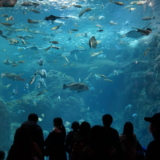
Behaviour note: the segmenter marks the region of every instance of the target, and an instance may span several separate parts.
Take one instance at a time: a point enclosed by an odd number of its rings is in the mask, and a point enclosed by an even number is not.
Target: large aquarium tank
[[[8,151],[13,141],[15,131],[27,118],[30,113],[36,113],[39,117],[38,123],[43,129],[45,138],[53,128],[52,121],[54,117],[62,117],[67,132],[71,130],[71,124],[74,120],[80,122],[87,121],[92,125],[102,125],[102,116],[110,113],[113,117],[113,122],[112,127],[118,130],[119,134],[122,133],[124,122],[129,121],[134,124],[134,131],[141,144],[145,147],[152,139],[148,129],[148,123],[144,121],[144,116],[151,116],[160,111],[160,27],[159,12],[160,4],[158,0],[139,0],[135,1],[129,0],[114,1],[108,0],[35,0],[31,1],[17,0],[0,0],[0,7],[0,87],[0,150]]]

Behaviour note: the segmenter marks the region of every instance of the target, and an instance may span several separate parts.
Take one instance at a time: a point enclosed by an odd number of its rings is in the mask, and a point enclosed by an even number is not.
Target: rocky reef
[[[0,142],[1,142],[0,146],[0,150],[7,150],[9,149],[10,141],[10,130],[11,132],[10,123],[10,115],[8,111],[7,106],[6,106],[4,101],[0,98],[0,114],[1,112],[0,121]]]

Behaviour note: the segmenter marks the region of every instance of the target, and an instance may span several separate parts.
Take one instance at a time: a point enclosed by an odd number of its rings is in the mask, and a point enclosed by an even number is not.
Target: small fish
[[[99,30],[96,31],[98,32],[103,32],[103,30],[101,29]]]
[[[142,20],[150,20],[155,19],[155,15],[154,17],[143,17]]]
[[[1,24],[7,27],[10,27],[14,24],[6,23],[0,23]]]
[[[130,104],[128,104],[125,108],[125,110],[131,109],[133,106]]]
[[[83,10],[79,13],[79,17],[80,17],[86,12],[88,12],[92,10],[91,8],[87,8]]]
[[[78,29],[70,29],[73,31],[78,31]]]
[[[64,5],[59,8],[61,9],[65,9],[69,7],[65,5]]]
[[[37,10],[30,9],[29,11],[31,11],[35,13],[41,13]]]
[[[74,26],[78,27],[77,23],[74,23]]]
[[[34,80],[35,82],[36,75],[34,75],[30,81],[29,83],[30,85],[33,84]]]
[[[113,82],[112,80],[108,79],[104,79],[104,81],[108,81]]]
[[[4,87],[8,89],[11,85],[12,84],[10,84],[9,84]]]
[[[18,64],[12,64],[12,67],[14,67],[18,66]]]
[[[138,1],[134,1],[130,2],[131,6],[133,4],[137,4]]]
[[[96,24],[96,27],[99,28],[103,28],[100,24]]]
[[[25,61],[21,60],[16,63],[25,63]]]
[[[57,41],[50,41],[50,43],[55,44],[59,44],[59,42]]]
[[[42,122],[40,121],[43,121],[43,119],[39,117],[38,120],[38,121]]]
[[[48,51],[52,46],[51,44],[51,46],[46,48],[44,51]]]
[[[79,93],[80,92],[89,90],[89,88],[86,84],[82,83],[78,83],[80,82],[76,83],[72,83],[68,85],[64,84],[63,87],[63,89],[69,88],[71,90],[77,91]]]
[[[112,21],[110,21],[110,24],[113,25],[117,25],[119,23]]]
[[[99,76],[106,79],[107,77],[106,76],[101,74],[96,74]]]
[[[62,22],[59,26],[56,26],[50,29],[55,30],[56,30],[62,26]]]
[[[29,44],[29,43],[25,41],[25,40],[21,38],[21,41],[23,45]]]
[[[24,89],[24,90],[28,90],[29,89],[29,85],[30,84],[26,83]]]
[[[55,49],[60,49],[60,47],[54,46],[52,45],[51,47]]]
[[[146,56],[151,48],[149,48],[144,52],[143,56]]]
[[[6,18],[6,21],[13,20],[15,19],[11,16],[8,18]]]
[[[48,21],[51,20],[52,22],[56,20],[57,19],[68,19],[68,17],[60,17],[52,15],[49,16],[44,18],[44,19]]]
[[[111,3],[114,3],[118,5],[123,5],[125,4],[121,2],[117,2],[110,0]]]
[[[145,1],[137,1],[137,3],[135,4],[140,5],[147,3],[147,0]]]
[[[65,57],[64,58],[67,62],[69,65],[69,61],[67,57],[63,56],[61,57]]]
[[[34,6],[32,2],[25,2],[21,3],[21,6],[27,7]]]
[[[91,47],[96,48],[98,43],[97,42],[94,36],[92,36],[89,41],[89,43],[90,49]]]
[[[133,115],[132,113],[132,118],[137,118],[138,116],[138,114],[134,113]]]
[[[93,57],[94,57],[104,52],[101,51],[100,52],[94,53],[90,56]]]
[[[7,15],[0,15],[4,17],[10,17]]]
[[[124,9],[129,8],[133,5],[128,5],[123,8]]]
[[[44,93],[48,91],[45,90],[43,91],[38,93],[36,96],[42,95]]]
[[[130,8],[129,11],[133,11],[137,8]]]
[[[41,22],[40,20],[35,20],[27,19],[28,23],[33,24],[37,24]]]
[[[82,6],[77,4],[74,4],[70,5],[78,8],[82,8]]]
[[[40,59],[39,59],[37,63],[39,66],[43,66],[44,62],[42,58]]]

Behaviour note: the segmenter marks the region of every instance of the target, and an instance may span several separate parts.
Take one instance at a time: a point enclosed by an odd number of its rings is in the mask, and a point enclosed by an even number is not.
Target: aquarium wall
[[[9,1],[6,5],[6,1],[2,0],[0,3],[0,69],[1,76],[0,81],[0,142],[0,150],[8,151],[14,137],[15,131],[27,118],[30,113],[36,113],[39,117],[38,123],[43,129],[44,136],[46,137],[53,127],[52,121],[54,117],[62,117],[67,132],[71,130],[71,123],[74,121],[82,122],[87,120],[92,126],[97,124],[102,125],[102,116],[107,113],[113,115],[113,122],[112,127],[116,128],[121,135],[123,126],[126,121],[131,121],[134,125],[134,130],[140,143],[146,147],[152,138],[148,130],[148,124],[144,120],[144,116],[151,116],[160,111],[160,31],[159,9],[160,5],[158,0],[134,1],[130,1],[123,0],[118,2],[106,0],[97,1],[93,0],[59,0]]]

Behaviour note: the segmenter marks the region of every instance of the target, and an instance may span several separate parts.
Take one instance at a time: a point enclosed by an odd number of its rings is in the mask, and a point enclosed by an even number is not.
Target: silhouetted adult
[[[82,151],[84,147],[88,146],[89,142],[89,135],[91,128],[90,124],[87,122],[85,121],[81,123],[79,128],[79,132],[78,130],[77,134],[74,135],[73,140],[73,147],[71,153],[71,160],[80,160],[82,156]]]
[[[122,160],[124,155],[123,156],[123,151],[121,147],[120,142],[119,135],[117,130],[111,127],[111,125],[113,121],[113,119],[111,115],[109,114],[105,114],[104,116],[103,114],[102,120],[104,127],[107,129],[108,135],[110,138],[111,143],[112,147],[116,148],[115,149],[115,153],[113,157],[115,157],[112,159],[117,160]]]
[[[5,156],[5,152],[4,151],[0,151],[0,160],[4,160]]]
[[[75,121],[72,123],[71,129],[72,127],[73,130],[69,132],[68,133],[66,137],[65,146],[67,153],[68,151],[69,157],[70,159],[71,152],[73,145],[73,139],[74,135],[78,133],[79,127],[79,122]]]
[[[143,160],[144,158],[143,151],[142,147],[137,139],[135,133],[134,135],[134,131],[133,124],[130,122],[126,122],[124,125],[123,132],[120,136],[120,142],[124,152],[125,158],[124,156],[124,160]]]
[[[144,120],[148,122],[150,122],[149,130],[152,135],[154,139],[154,140],[149,143],[147,147],[145,158],[145,160],[160,160],[160,113],[157,113],[151,117],[145,117]]]
[[[82,160],[110,160],[112,156],[112,153],[114,150],[110,144],[110,140],[108,135],[107,130],[105,127],[96,125],[91,128],[91,131],[89,135],[89,145],[83,149],[82,154]]]
[[[44,153],[44,140],[42,128],[37,124],[38,120],[38,118],[37,114],[33,113],[32,113],[28,115],[28,121],[24,122],[21,126],[29,127],[30,128],[33,141],[36,142],[40,149],[41,149],[42,153]],[[16,139],[16,135],[15,133],[15,137],[14,141]]]
[[[37,159],[39,160],[43,160],[43,155],[40,149],[37,144],[32,139],[32,134],[30,128],[23,126],[16,130],[16,139],[10,149],[8,153],[8,155],[7,160],[33,160]]]
[[[64,127],[62,119],[59,117],[53,119],[53,123],[54,127],[52,133],[51,131],[45,141],[45,147],[46,145],[45,151],[45,155],[48,156],[49,156],[49,160],[64,160],[68,159],[66,157],[65,147],[64,144],[66,136],[66,132]]]

